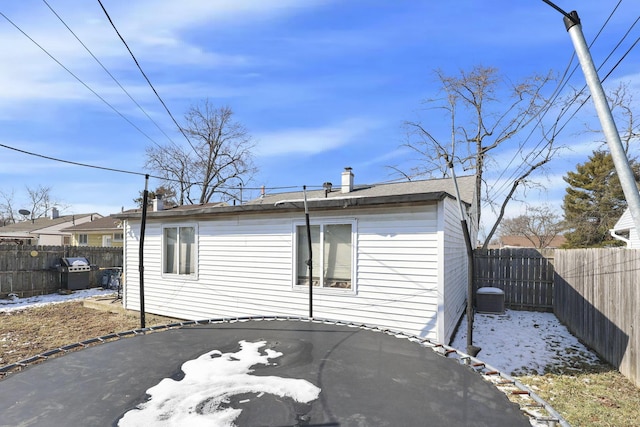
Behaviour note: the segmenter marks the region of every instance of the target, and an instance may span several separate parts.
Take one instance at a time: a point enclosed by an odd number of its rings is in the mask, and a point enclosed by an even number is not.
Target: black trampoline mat
[[[283,355],[269,359],[270,363],[251,366],[250,378],[255,384],[264,380],[303,385],[309,389],[320,389],[317,398],[305,403],[282,394],[239,390],[213,409],[206,388],[200,391],[191,415],[204,417],[213,410],[236,410],[233,425],[240,426],[506,426],[530,426],[528,419],[503,393],[472,370],[415,342],[380,332],[345,326],[304,321],[264,320],[192,326],[135,336],[87,348],[31,366],[0,381],[0,426],[116,426],[124,414],[148,400],[147,390],[164,381],[177,387],[186,379],[182,365],[216,349],[209,359],[226,355],[230,363],[235,363],[243,342],[261,343],[259,353],[277,352]],[[169,411],[160,418],[147,419],[142,425],[187,425]]]

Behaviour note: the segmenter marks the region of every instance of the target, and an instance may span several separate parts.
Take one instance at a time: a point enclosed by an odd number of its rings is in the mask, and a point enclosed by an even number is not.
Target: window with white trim
[[[325,288],[353,289],[353,223],[326,223],[310,225],[312,258],[312,285]],[[295,231],[296,235],[296,277],[295,284],[299,286],[309,286],[309,270],[308,266],[309,252],[307,229],[306,225],[296,225]]]
[[[180,226],[168,226],[163,228],[163,273],[167,274],[192,275],[196,275],[196,227],[193,225],[182,225]]]
[[[79,234],[78,237],[78,245],[81,246],[87,246],[88,244],[88,235],[86,234]]]
[[[113,238],[113,242],[123,242],[123,233],[114,233]]]

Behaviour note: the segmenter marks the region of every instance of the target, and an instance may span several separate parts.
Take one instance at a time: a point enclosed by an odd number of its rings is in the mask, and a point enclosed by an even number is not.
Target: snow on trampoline
[[[256,342],[243,341],[239,342],[241,349],[234,353],[223,353],[218,350],[213,350],[183,364],[182,369],[185,375],[183,379],[178,381],[167,377],[148,390],[149,400],[136,408],[127,412],[117,425],[123,427],[146,426],[151,424],[157,426],[198,426],[231,427],[243,409],[228,407],[233,396],[251,394],[259,399],[265,394],[287,397],[301,403],[308,403],[318,398],[320,389],[306,380],[266,376],[254,376],[251,367],[259,364],[270,365],[269,359],[278,359],[283,353],[266,348],[263,355],[259,350],[266,345],[266,341]],[[237,402],[241,405],[250,402],[248,398]]]

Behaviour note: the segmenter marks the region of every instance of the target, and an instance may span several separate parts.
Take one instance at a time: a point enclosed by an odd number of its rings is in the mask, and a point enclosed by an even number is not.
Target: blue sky
[[[439,95],[434,69],[453,75],[478,65],[495,67],[509,80],[516,81],[535,73],[564,72],[574,51],[560,14],[542,1],[457,1],[453,2],[358,0],[186,0],[145,0],[129,1],[103,0],[104,6],[163,100],[179,122],[189,106],[207,98],[215,105],[229,105],[256,141],[255,160],[260,170],[253,183],[253,187],[317,186],[328,180],[338,184],[344,166],[353,167],[356,184],[375,183],[398,178],[389,165],[408,171],[416,162],[416,154],[405,147],[404,121],[419,118],[435,132],[448,132],[444,118],[425,111],[422,100]],[[2,3],[1,12],[119,112],[107,105],[0,15],[0,144],[44,155],[98,166],[144,173],[145,147],[168,140],[92,58],[42,0]],[[19,206],[26,193],[25,186],[49,186],[55,199],[68,206],[62,213],[98,212],[105,215],[134,207],[133,200],[144,187],[144,177],[75,166],[35,157],[0,147],[0,191],[14,194],[14,205]],[[109,24],[97,1],[48,0],[49,4],[173,141],[184,141]],[[599,128],[591,102],[574,117],[559,137],[566,148],[536,180],[548,190],[530,192],[525,196],[531,203],[547,203],[559,209],[565,186],[562,177],[598,147],[596,135],[577,132],[587,123]],[[595,64],[600,65],[640,14],[636,0],[624,0],[591,48]],[[588,44],[592,41],[619,1],[603,0],[592,2],[557,0],[563,10],[578,10]],[[635,47],[607,79],[608,88],[625,81],[636,95],[636,111],[640,97],[640,47]],[[640,28],[635,28],[602,69],[607,72],[640,35]],[[497,154],[497,164],[509,164],[517,147],[505,145]],[[577,69],[566,88],[584,86],[583,73]],[[504,191],[504,185],[493,185],[488,175],[491,191]],[[508,214],[518,214],[521,208],[515,203]],[[490,222],[492,213],[482,212]],[[160,184],[151,179],[151,189]]]

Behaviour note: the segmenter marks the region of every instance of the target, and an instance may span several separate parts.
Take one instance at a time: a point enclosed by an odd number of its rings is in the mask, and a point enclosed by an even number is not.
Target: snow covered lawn
[[[473,337],[473,344],[482,349],[476,358],[507,374],[514,375],[542,374],[550,372],[564,372],[582,367],[602,363],[597,355],[579,342],[560,322],[553,313],[506,310],[504,315],[490,314],[476,314],[474,318]],[[467,320],[465,315],[451,346],[466,353]]]
[[[16,297],[7,299],[0,299],[0,312],[5,312],[46,305],[76,300],[80,300],[93,297],[115,295],[115,290],[104,290],[101,288],[92,288],[94,289],[77,290],[69,294],[50,294],[25,298],[20,298]]]

